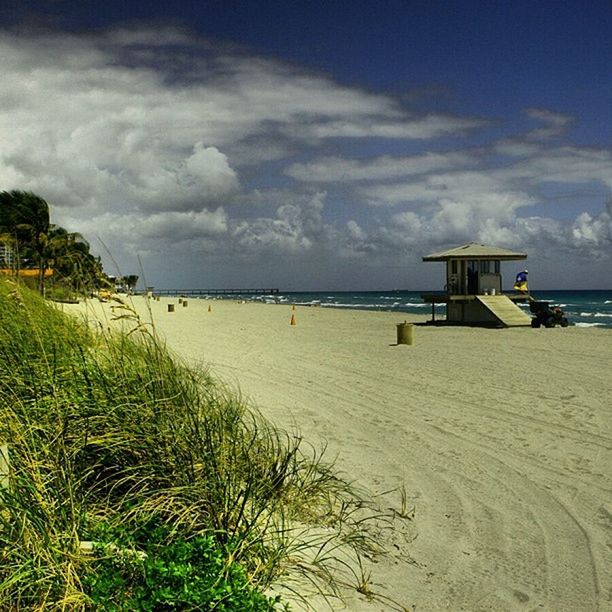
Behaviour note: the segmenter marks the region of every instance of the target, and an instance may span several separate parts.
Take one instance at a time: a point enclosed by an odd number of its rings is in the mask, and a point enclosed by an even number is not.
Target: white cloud
[[[520,179],[539,182],[574,183],[601,182],[612,190],[612,150],[596,149],[586,147],[580,148],[573,146],[561,146],[540,151],[517,162],[514,166],[510,166],[504,171],[499,172],[500,176],[516,180]]]
[[[243,254],[249,252],[267,253],[271,252],[281,255],[285,253],[296,253],[308,251],[318,244],[327,244],[327,235],[330,230],[323,221],[322,215],[326,194],[322,192],[314,194],[308,201],[300,201],[296,203],[287,203],[278,208],[274,218],[259,218],[252,221],[239,221],[233,231],[233,238],[236,244],[236,248]]]
[[[447,154],[429,153],[407,157],[384,156],[372,159],[362,160],[349,159],[337,157],[325,157],[309,163],[293,163],[285,170],[285,174],[297,180],[313,183],[340,182],[373,181],[389,180],[407,176],[422,174],[465,166],[474,162],[473,156],[460,152],[452,152]]]
[[[524,137],[528,140],[544,140],[558,137],[564,134],[573,121],[572,117],[568,115],[541,108],[527,108],[524,113],[530,118],[536,120],[544,124],[544,126],[528,132]]]
[[[474,125],[472,120],[449,117],[410,119],[393,98],[338,85],[327,77],[303,73],[277,62],[214,50],[211,46],[170,28],[157,31],[124,29],[97,36],[14,34],[0,31],[0,55],[3,59],[0,117],[0,181],[5,188],[19,187],[41,191],[61,207],[90,205],[106,208],[137,206],[143,210],[197,210],[222,204],[238,190],[238,174],[232,156],[235,149],[237,163],[278,158],[287,152],[290,140],[316,140],[342,134],[329,126],[351,126],[355,136],[379,135],[390,129],[389,137],[406,136],[412,129],[419,138],[463,130]],[[188,68],[183,67],[186,46],[194,56]],[[280,138],[269,137],[276,131]]]
[[[612,202],[609,201],[604,212],[594,218],[589,213],[585,212],[581,213],[575,220],[572,227],[571,234],[574,245],[580,248],[585,248],[592,256],[601,256],[605,253],[609,254],[610,247],[612,244]]]
[[[356,221],[352,220],[349,220],[346,225],[346,229],[351,239],[358,241],[362,241],[366,238],[366,234]]]
[[[222,238],[228,232],[228,217],[222,207],[212,211],[207,210],[197,211],[167,211],[152,213],[145,216],[137,213],[120,213],[108,212],[86,219],[67,217],[66,221],[72,226],[80,228],[81,233],[101,238],[105,242],[113,242],[128,250],[140,248],[145,249],[157,248],[163,244],[165,248],[173,244],[179,247],[185,243],[194,240],[211,238]]]
[[[256,267],[260,260],[304,256],[315,262],[359,259],[368,254],[368,265],[384,274],[384,257],[415,258],[439,245],[478,240],[542,253],[609,258],[612,251],[611,211],[579,208],[570,220],[553,219],[538,210],[545,187],[612,190],[612,151],[562,143],[574,118],[535,106],[525,111],[525,119],[540,126],[503,139],[486,143],[487,119],[435,113],[413,114],[396,97],[338,84],[330,77],[205,41],[173,28],[116,30],[94,35],[0,33],[2,88],[0,92],[0,189],[25,189],[37,192],[51,203],[53,219],[92,239],[99,235],[112,252],[128,259],[138,252],[149,254],[159,264],[182,261],[185,279],[196,267],[197,253],[214,253],[222,269],[235,270],[237,259]],[[477,147],[468,140],[471,130],[478,130]],[[387,145],[399,154],[381,154]]]
[[[378,116],[369,117],[365,115],[360,117],[356,120],[319,121],[308,126],[300,126],[287,130],[293,134],[300,133],[308,137],[321,138],[361,138],[374,137],[392,139],[404,139],[427,140],[451,134],[460,134],[466,131],[486,126],[488,122],[478,119],[467,119],[437,115],[431,115],[420,118],[406,118],[402,120],[390,121]]]

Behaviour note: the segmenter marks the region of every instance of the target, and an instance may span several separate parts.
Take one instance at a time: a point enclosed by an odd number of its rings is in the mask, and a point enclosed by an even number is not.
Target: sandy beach
[[[592,328],[504,329],[416,326],[414,346],[396,345],[396,326],[405,316],[392,313],[345,310],[250,303],[189,300],[186,308],[167,298],[158,302],[135,296],[134,305],[146,320],[149,302],[157,329],[172,350],[189,362],[205,365],[213,375],[234,387],[276,425],[299,432],[318,448],[325,443],[339,470],[391,506],[399,504],[398,488],[404,485],[415,516],[389,537],[390,556],[371,566],[372,589],[417,612],[445,610],[488,611],[540,610],[549,611],[612,611],[612,331]],[[356,592],[347,592],[346,609],[360,611],[398,609],[379,601],[369,602]],[[62,307],[67,312],[103,317],[111,305],[94,302]],[[176,303],[175,313],[167,313],[167,303]]]

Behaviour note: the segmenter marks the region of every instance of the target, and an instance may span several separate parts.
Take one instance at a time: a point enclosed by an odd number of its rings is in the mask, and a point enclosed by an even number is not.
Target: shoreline
[[[304,306],[320,306],[325,308],[354,309],[369,312],[382,312],[405,313],[412,315],[426,315],[431,319],[431,303],[423,300],[423,294],[436,294],[436,290],[427,292],[403,290],[381,291],[343,291],[283,292],[273,295],[225,295],[221,293],[209,296],[199,294],[199,290],[194,290],[198,295],[184,295],[178,291],[171,296],[163,295],[175,299],[186,297],[207,300],[228,299],[232,301],[244,299],[249,302],[266,303],[294,304]],[[562,308],[571,326],[584,327],[601,327],[612,329],[612,290],[547,290],[533,292],[529,295],[535,300],[548,302],[553,306]],[[445,305],[438,302],[435,308],[436,319],[443,319],[445,315]],[[523,304],[523,310],[531,317],[529,309]],[[505,294],[512,295],[507,290]]]
[[[135,296],[131,301],[146,322],[150,306],[155,326],[171,350],[187,362],[205,366],[213,376],[237,390],[274,424],[289,431],[297,431],[316,448],[326,445],[339,470],[390,506],[398,506],[398,489],[404,485],[416,515],[406,528],[388,536],[391,556],[372,567],[373,589],[417,610],[602,609],[609,604],[612,530],[612,408],[608,407],[612,386],[605,365],[612,353],[612,337],[600,328],[496,329],[418,325],[413,346],[396,346],[396,325],[404,320],[423,323],[428,317],[402,313],[309,307],[220,300],[188,300],[188,307],[178,306],[177,299],[163,298],[158,302]],[[62,305],[62,311],[103,318],[112,304]],[[349,591],[347,610],[391,610]],[[177,304],[174,314],[167,312],[167,303]],[[292,313],[297,324],[290,327]]]

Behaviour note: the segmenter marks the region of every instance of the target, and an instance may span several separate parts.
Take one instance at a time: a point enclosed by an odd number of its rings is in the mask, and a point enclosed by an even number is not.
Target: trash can
[[[174,312],[174,304],[168,304],[167,307],[168,312]]]
[[[414,343],[414,327],[415,327],[413,323],[404,322],[397,325],[397,344],[400,345],[400,344],[413,345]]]

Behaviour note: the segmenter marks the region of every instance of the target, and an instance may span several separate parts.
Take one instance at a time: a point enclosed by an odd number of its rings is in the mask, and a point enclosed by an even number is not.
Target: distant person
[[[515,280],[514,289],[518,292],[528,294],[528,281],[527,276],[529,271],[525,269],[518,273]]]

